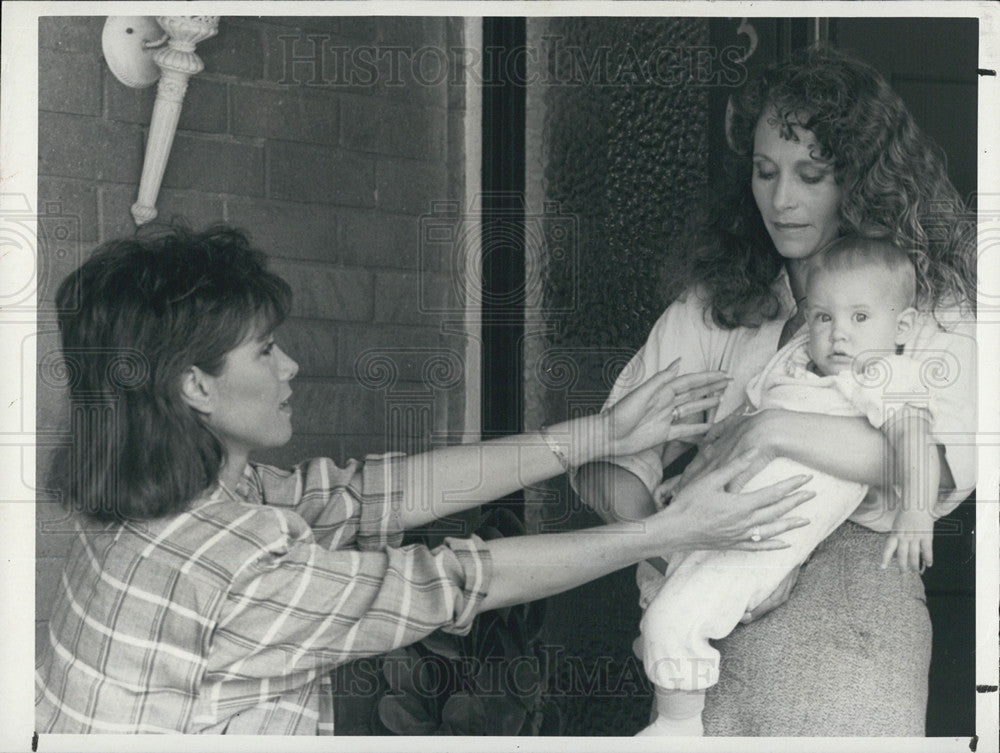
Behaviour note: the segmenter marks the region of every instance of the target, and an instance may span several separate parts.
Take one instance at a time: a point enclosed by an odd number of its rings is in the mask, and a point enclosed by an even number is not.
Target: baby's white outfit
[[[745,614],[760,604],[796,566],[804,562],[816,546],[848,518],[881,533],[891,530],[894,514],[881,494],[869,493],[865,485],[839,479],[786,458],[777,458],[753,477],[743,489],[745,493],[804,473],[814,478],[801,488],[817,494],[788,514],[809,519],[811,524],[780,534],[790,548],[767,551],[716,550],[685,553],[671,557],[665,576],[650,577],[651,567],[640,571],[640,601],[645,610],[635,648],[651,681],[664,690],[704,691],[718,681],[719,654],[708,641],[728,636]],[[934,420],[931,392],[921,378],[921,362],[889,352],[868,362],[863,373],[848,369],[835,376],[820,376],[809,371],[808,337],[805,331],[794,337],[747,386],[748,403],[754,410],[776,408],[838,416],[865,416],[876,429],[906,404],[927,409]]]

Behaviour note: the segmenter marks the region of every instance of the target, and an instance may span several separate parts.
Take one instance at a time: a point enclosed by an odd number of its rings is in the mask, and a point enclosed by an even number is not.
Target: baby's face
[[[832,376],[853,366],[859,372],[870,357],[891,355],[902,341],[907,328],[902,321],[907,311],[913,311],[898,301],[897,286],[887,272],[876,268],[865,267],[854,270],[829,270],[819,271],[810,276],[807,292],[807,320],[809,335],[809,354],[820,372]]]

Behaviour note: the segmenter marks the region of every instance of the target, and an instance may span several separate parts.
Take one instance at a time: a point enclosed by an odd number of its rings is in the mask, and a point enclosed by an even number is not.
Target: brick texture
[[[377,272],[375,288],[375,320],[379,322],[420,325],[428,323],[438,312],[452,310],[458,317],[462,314],[452,303],[454,298],[451,278],[426,272],[387,272]]]
[[[364,17],[222,17],[218,35],[197,46],[206,70],[191,79],[157,204],[160,221],[182,218],[195,229],[223,221],[244,228],[294,290],[293,314],[278,331],[279,342],[301,367],[292,385],[295,435],[287,446],[260,453],[254,459],[286,465],[308,456],[327,455],[342,463],[370,452],[428,447],[430,427],[410,430],[414,435],[387,436],[387,408],[402,393],[428,405],[435,432],[453,431],[464,408],[464,341],[442,334],[443,313],[422,311],[419,290],[424,282],[435,303],[447,302],[453,284],[447,263],[421,255],[420,216],[433,201],[461,195],[464,166],[463,89],[440,79],[433,66],[445,46],[461,43],[461,24],[441,18]],[[49,221],[71,230],[40,244],[39,330],[38,359],[57,346],[51,301],[55,287],[98,243],[136,232],[129,208],[136,199],[156,86],[139,91],[121,85],[108,70],[100,52],[102,17],[44,17],[39,20],[39,204],[48,206]],[[70,536],[60,527],[61,506],[41,496],[38,505],[36,621],[43,632]],[[64,432],[69,412],[64,388],[38,378],[35,419],[40,431]],[[390,358],[397,377],[390,387],[372,380],[371,356]],[[353,79],[337,78],[335,46],[357,56]],[[44,479],[52,450],[39,448],[36,471]],[[413,69],[414,54],[424,67]]]
[[[420,264],[420,226],[417,218],[389,214],[383,211],[347,211],[341,212],[340,235],[337,250],[338,258],[347,264],[371,267],[385,267],[399,269],[417,269]]]
[[[264,61],[262,53],[262,37],[259,19],[250,19],[224,18],[220,24],[219,33],[198,47],[197,52],[205,64],[205,75],[234,77],[244,80],[255,81],[261,79],[264,67]]]
[[[101,115],[101,78],[102,72],[101,61],[90,54],[53,51],[39,57],[38,81],[39,85],[39,110],[72,113],[83,115],[97,116]],[[63,74],[68,69],[74,71],[75,75],[69,78]]]
[[[426,160],[441,160],[446,130],[441,128],[441,113],[434,109],[390,104],[380,98],[343,95],[342,144],[346,148],[392,156]]]
[[[425,364],[430,354],[450,352],[454,350],[445,344],[441,335],[430,327],[384,326],[346,326],[339,327],[340,347],[337,370],[341,376],[353,378],[357,372],[362,371],[363,357],[376,354],[390,358],[395,365],[400,382],[410,381],[419,382],[423,377]]]
[[[414,160],[381,160],[376,167],[376,175],[379,207],[388,211],[416,215],[421,215],[430,211],[432,202],[442,201],[451,198],[446,178],[447,172],[445,163],[433,163]]]
[[[265,57],[264,79],[291,88],[302,86],[315,87],[335,87],[340,75],[334,64],[334,57],[327,54],[327,48],[343,45],[343,41],[328,29],[309,28],[301,25],[297,27],[282,23],[278,24],[264,23],[261,27]]]
[[[39,50],[54,50],[62,52],[73,52],[86,54],[99,59],[101,55],[100,39],[105,17],[91,16],[68,19],[38,19]]]
[[[271,267],[291,285],[295,294],[294,311],[297,316],[332,321],[371,321],[373,314],[373,275],[366,270],[333,267],[328,265],[273,259]]]
[[[97,189],[93,182],[53,177],[39,176],[39,195],[45,197],[46,201],[58,205],[62,216],[72,220],[79,229],[79,240],[91,244],[97,240],[98,236]]]
[[[178,134],[163,179],[162,187],[223,193],[234,193],[254,196],[263,195],[263,149],[252,143],[235,142],[217,138],[207,138]]]
[[[194,131],[208,133],[226,133],[228,125],[227,84],[198,77],[193,77],[189,82],[178,124],[178,131]],[[132,89],[120,83],[110,72],[106,72],[104,79],[104,99],[107,118],[115,121],[137,123],[146,126],[150,121],[156,94],[156,86],[141,90]]]
[[[138,183],[137,177],[141,172],[144,135],[139,125],[62,113],[39,113],[39,176],[56,176],[78,178],[90,181],[106,182]]]
[[[356,206],[374,206],[375,202],[373,161],[367,156],[339,149],[320,147],[290,142],[274,142],[268,145],[268,162],[269,170],[268,193],[269,197],[336,205]]]
[[[339,223],[338,215],[325,206],[300,202],[238,197],[232,197],[225,200],[225,219],[229,223],[247,230],[255,243],[273,256],[296,260],[333,261],[337,258],[336,246]]]
[[[339,352],[337,326],[325,320],[291,318],[281,327],[276,336],[281,344],[281,348],[299,364],[298,378],[317,378],[338,376]]]
[[[282,87],[267,89],[257,86],[239,86],[231,87],[232,133],[240,135],[253,136],[305,143],[336,144],[338,140],[338,97],[328,92]]]
[[[308,434],[345,433],[365,433],[381,425],[384,421],[384,404],[379,394],[354,383],[320,379],[304,378],[296,381],[294,386],[295,392],[292,398],[293,424],[296,430]]]

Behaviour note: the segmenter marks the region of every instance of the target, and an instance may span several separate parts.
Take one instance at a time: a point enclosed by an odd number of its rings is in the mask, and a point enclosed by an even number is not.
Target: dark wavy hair
[[[180,512],[216,482],[225,456],[224,446],[181,397],[181,375],[192,365],[216,376],[224,365],[227,353],[249,336],[273,330],[286,318],[292,302],[289,284],[266,269],[266,257],[238,230],[218,225],[199,233],[176,224],[105,244],[61,283],[56,296],[63,356],[70,383],[71,441],[53,468],[53,478],[65,502],[91,518],[106,521],[155,518]]]
[[[688,227],[683,240],[683,271],[674,282],[673,294],[694,285],[709,299],[713,321],[721,327],[756,326],[781,314],[780,301],[771,288],[784,263],[769,236],[752,195],[751,180],[754,131],[763,113],[772,110],[783,134],[791,135],[793,125],[813,132],[822,152],[815,157],[831,161],[843,196],[840,211],[840,233],[884,239],[909,251],[917,273],[918,306],[926,311],[953,305],[975,311],[975,223],[947,176],[942,150],[920,131],[903,102],[878,72],[854,57],[823,45],[794,52],[788,61],[772,64],[750,79],[732,98],[727,138],[730,147],[723,184],[712,192]]]

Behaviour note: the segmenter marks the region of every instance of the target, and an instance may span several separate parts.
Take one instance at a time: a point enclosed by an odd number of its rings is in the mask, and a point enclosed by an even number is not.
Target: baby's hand
[[[664,481],[653,490],[653,498],[657,509],[661,509],[665,506],[667,501],[673,494],[675,489],[682,480],[682,475],[676,475]]]
[[[899,510],[896,516],[893,529],[886,543],[881,564],[882,569],[886,569],[895,553],[901,572],[911,569],[922,573],[926,567],[931,567],[933,563],[933,553],[932,549],[934,520],[929,511],[917,509]]]

